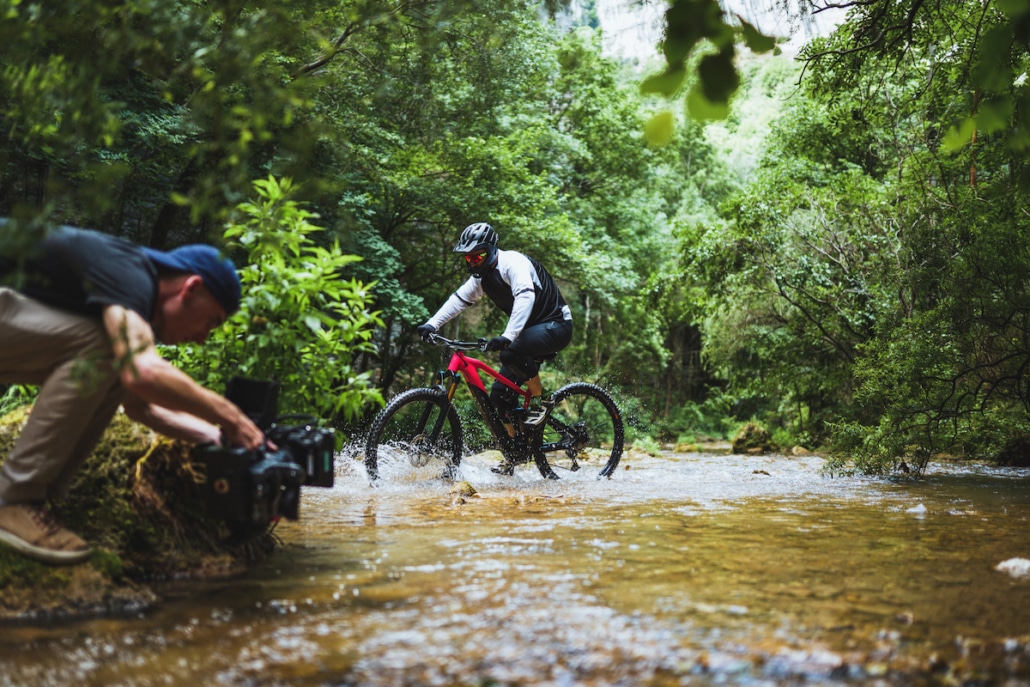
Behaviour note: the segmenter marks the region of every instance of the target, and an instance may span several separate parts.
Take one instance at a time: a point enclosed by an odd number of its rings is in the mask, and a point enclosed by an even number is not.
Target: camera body
[[[300,486],[332,487],[334,483],[335,434],[333,430],[314,426],[314,418],[307,416],[277,416],[278,383],[233,377],[225,395],[244,411],[263,431],[276,448],[262,447],[251,450],[240,447],[209,445],[197,447],[194,452],[194,460],[203,466],[202,496],[209,514],[227,522],[234,531],[241,534],[263,529],[281,516],[295,521],[299,516]]]

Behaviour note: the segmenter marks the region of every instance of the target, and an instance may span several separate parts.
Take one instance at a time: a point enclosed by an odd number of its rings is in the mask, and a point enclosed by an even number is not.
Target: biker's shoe
[[[508,476],[513,476],[515,467],[513,463],[511,463],[506,460],[502,460],[497,466],[491,468],[491,472],[496,474]]]

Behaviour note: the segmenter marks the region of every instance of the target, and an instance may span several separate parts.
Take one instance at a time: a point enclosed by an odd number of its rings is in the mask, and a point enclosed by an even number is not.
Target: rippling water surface
[[[397,476],[374,490],[350,461],[344,461],[336,488],[304,490],[301,520],[280,525],[284,546],[269,563],[238,580],[170,587],[160,608],[139,617],[0,629],[0,685],[456,685],[905,684],[987,683],[1030,684],[1030,578],[998,571],[999,562],[1030,557],[1030,471],[933,466],[921,482],[823,478],[821,458],[748,457],[688,454],[656,457],[630,455],[614,479],[600,482],[579,473],[559,482],[545,482],[530,468],[510,478],[491,474],[489,455],[472,458],[463,473],[479,494],[465,499],[451,493],[451,484],[420,475]]]

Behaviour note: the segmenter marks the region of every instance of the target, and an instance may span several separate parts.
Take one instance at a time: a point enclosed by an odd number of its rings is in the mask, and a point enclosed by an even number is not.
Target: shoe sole
[[[91,554],[91,550],[65,552],[48,549],[36,546],[5,530],[0,529],[0,542],[28,557],[41,562],[53,564],[60,564],[64,565],[80,563],[88,559]]]

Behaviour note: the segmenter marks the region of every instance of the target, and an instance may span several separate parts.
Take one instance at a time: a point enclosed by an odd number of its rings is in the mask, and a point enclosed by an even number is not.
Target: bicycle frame
[[[441,370],[437,375],[437,385],[446,393],[449,404],[453,403],[453,398],[462,379],[466,383],[476,405],[488,428],[499,444],[503,455],[511,461],[524,460],[529,449],[524,434],[517,433],[512,436],[498,410],[490,399],[488,391],[481,375],[485,373],[521,398],[522,410],[527,410],[533,397],[531,392],[510,381],[484,361],[467,355],[461,348],[453,351],[447,370]],[[477,346],[477,350],[482,350],[482,343],[450,341],[437,336],[445,345],[458,346]],[[434,427],[434,437],[439,431],[439,427]],[[442,426],[442,415],[438,423]]]
[[[485,373],[523,398],[523,408],[528,408],[531,401],[532,396],[529,390],[516,385],[491,367],[483,361],[469,356],[462,351],[456,349],[451,358],[447,372],[454,376],[460,374],[468,385],[488,394],[480,373]],[[448,385],[448,399],[452,401],[456,385]]]

